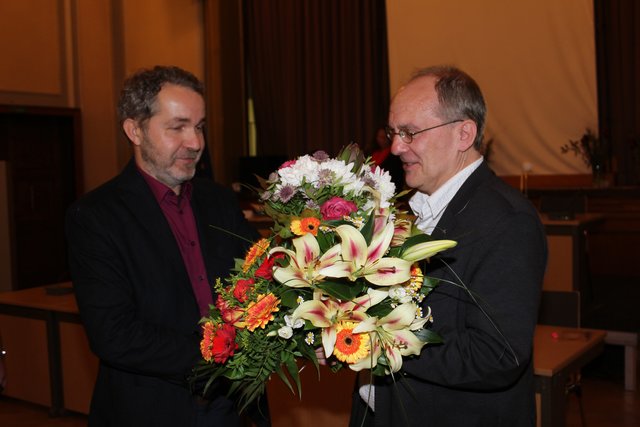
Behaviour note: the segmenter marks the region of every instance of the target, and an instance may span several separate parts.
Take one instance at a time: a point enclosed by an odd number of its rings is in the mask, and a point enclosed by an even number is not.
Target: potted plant
[[[576,156],[580,155],[587,166],[591,167],[593,180],[593,185],[597,187],[605,187],[609,185],[608,175],[609,171],[609,147],[606,140],[599,138],[594,132],[587,128],[585,132],[579,140],[570,140],[568,143],[561,146],[561,152],[564,154],[572,151]]]

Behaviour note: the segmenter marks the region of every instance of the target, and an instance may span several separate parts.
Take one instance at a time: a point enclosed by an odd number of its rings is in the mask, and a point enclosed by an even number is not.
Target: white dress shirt
[[[412,210],[417,217],[415,225],[424,233],[431,234],[442,216],[445,209],[463,184],[472,173],[479,167],[483,160],[482,157],[460,171],[446,182],[432,194],[428,195],[417,191],[408,202]]]

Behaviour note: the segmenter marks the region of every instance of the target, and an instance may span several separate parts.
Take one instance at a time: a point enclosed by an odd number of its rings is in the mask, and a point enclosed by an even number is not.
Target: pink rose
[[[278,169],[281,169],[295,165],[296,161],[297,160],[287,160],[289,161],[285,161]]]
[[[323,203],[320,209],[321,215],[324,220],[337,220],[342,219],[343,216],[347,216],[353,212],[357,212],[357,207],[355,203],[348,201],[336,196],[335,196]]]

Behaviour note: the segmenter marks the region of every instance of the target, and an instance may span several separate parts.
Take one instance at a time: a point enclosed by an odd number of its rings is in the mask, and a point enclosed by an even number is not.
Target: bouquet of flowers
[[[356,371],[370,368],[375,375],[390,375],[401,368],[404,357],[418,356],[424,344],[441,341],[438,336],[424,327],[431,319],[430,310],[423,310],[419,304],[436,283],[424,276],[417,262],[456,245],[454,241],[444,240],[435,241],[415,228],[411,220],[394,206],[395,188],[388,173],[372,164],[355,145],[349,145],[334,159],[323,152],[302,156],[284,164],[266,180],[261,180],[261,198],[265,204],[265,211],[274,221],[271,236],[254,243],[243,260],[238,260],[232,276],[216,282],[217,299],[208,316],[202,319],[201,361],[194,370],[194,379],[205,379],[205,391],[217,377],[231,379],[230,396],[237,398],[241,410],[262,395],[272,374],[277,374],[291,390],[301,392],[299,374],[301,364],[308,360],[318,368],[317,351],[322,351],[335,371],[345,366]]]

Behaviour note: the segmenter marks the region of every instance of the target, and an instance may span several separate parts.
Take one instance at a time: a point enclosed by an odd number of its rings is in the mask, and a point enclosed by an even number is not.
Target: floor
[[[582,386],[582,406],[584,410],[585,424],[581,420],[579,398],[573,394],[567,395],[567,427],[635,427],[640,426],[640,391],[629,392],[624,390],[623,378],[619,362],[620,356],[613,346],[583,371]],[[86,417],[78,414],[70,414],[59,417],[50,417],[46,408],[34,405],[0,396],[0,427],[87,427]],[[290,427],[288,426],[273,426],[277,427]]]

